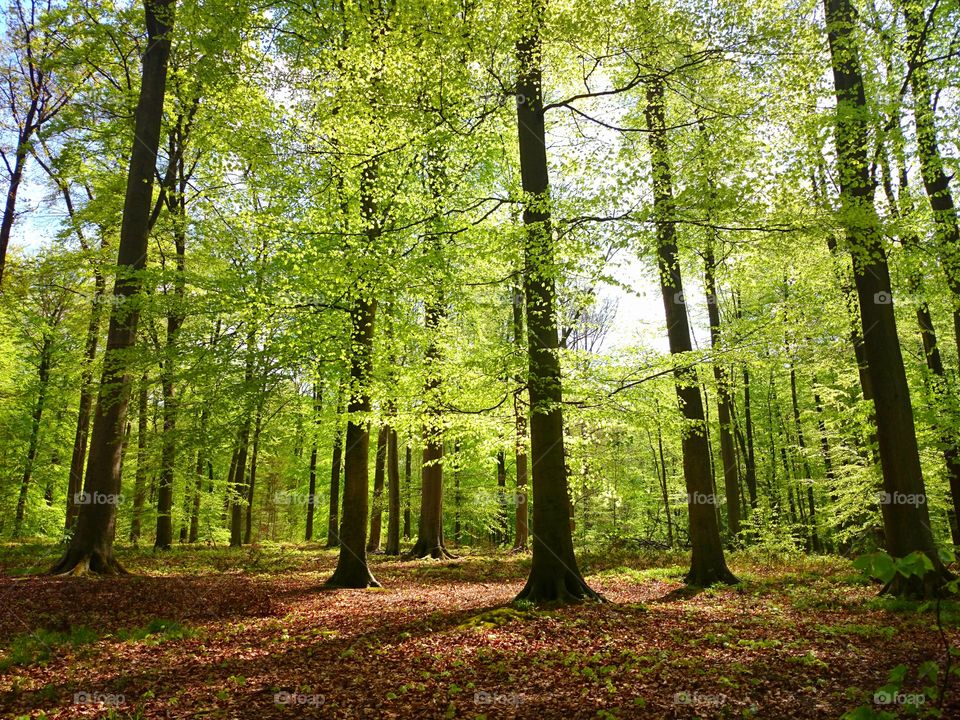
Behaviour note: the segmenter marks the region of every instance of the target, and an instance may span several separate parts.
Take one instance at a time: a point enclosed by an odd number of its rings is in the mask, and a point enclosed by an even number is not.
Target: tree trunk
[[[84,493],[116,497],[120,496],[120,458],[124,424],[132,382],[128,369],[128,351],[135,343],[139,315],[140,271],[145,268],[153,188],[174,16],[175,0],[145,0],[147,42],[142,61],[142,78],[135,120],[118,252],[118,268],[99,395],[94,418]],[[76,531],[64,556],[49,572],[56,574],[93,572],[100,574],[113,574],[125,572],[114,557],[113,544],[115,533],[116,503],[87,503],[80,508]]]
[[[321,393],[319,382],[315,381],[312,395],[313,421],[314,429],[312,434],[311,451],[309,471],[309,485],[307,499],[305,541],[309,542],[313,540],[316,498],[318,450],[318,439],[319,421],[321,410]]]
[[[874,184],[870,176],[865,94],[854,30],[855,18],[849,0],[824,0],[825,11],[837,101],[836,140],[841,196],[841,219],[853,260],[855,281],[859,301],[866,359],[873,388],[879,449],[886,502],[881,503],[888,553],[899,558],[916,551],[926,554],[934,568],[920,577],[905,578],[898,575],[886,590],[899,595],[927,597],[939,594],[950,575],[939,559],[930,528],[927,504],[899,502],[897,498],[926,498],[910,401],[910,396],[896,326],[886,254],[873,201]]]
[[[188,542],[192,544],[198,540],[199,532],[199,518],[201,503],[202,486],[206,461],[206,454],[208,407],[205,403],[201,410],[199,437],[200,446],[197,452],[197,458],[194,475],[196,479],[192,497],[192,505],[190,517],[190,524],[188,538]]]
[[[674,371],[677,396],[686,425],[682,439],[684,474],[688,496],[688,511],[692,549],[691,568],[685,579],[686,584],[703,587],[719,582],[736,583],[737,579],[726,566],[720,534],[712,477],[710,471],[710,452],[707,440],[703,405],[695,369],[677,367]],[[673,190],[665,127],[665,110],[662,78],[655,78],[647,84],[646,116],[651,154],[659,274],[671,354],[680,355],[691,352],[692,345],[683,292],[673,218]]]
[[[29,485],[31,481],[34,464],[37,456],[42,416],[46,401],[51,364],[52,344],[52,339],[49,335],[45,335],[41,345],[38,373],[39,386],[37,399],[32,417],[30,437],[28,444],[28,450],[24,465],[16,511],[13,537],[19,537],[24,519]]]
[[[388,442],[387,474],[388,480],[388,522],[386,555],[396,556],[400,554],[400,480],[397,432],[391,427]]]
[[[523,374],[519,373],[515,381],[518,387],[513,398],[515,433],[516,490],[515,531],[513,552],[527,552],[529,543],[529,507],[527,486],[528,482],[527,441],[527,423],[522,400],[522,389],[525,385]],[[512,299],[513,320],[512,325],[514,346],[522,356],[525,349],[525,340],[523,322],[524,304],[523,290],[520,286],[513,288]]]
[[[516,598],[537,603],[601,599],[587,584],[579,571],[573,547],[567,472],[565,463],[561,376],[556,311],[555,250],[549,205],[550,197],[542,89],[542,52],[540,34],[545,12],[544,0],[531,0],[532,17],[529,28],[517,45],[519,72],[516,87],[519,154],[524,206],[523,218],[525,229],[523,280],[526,310],[533,497],[533,538],[531,570],[525,585]]]
[[[366,535],[368,516],[369,469],[369,422],[366,416],[371,408],[369,385],[373,368],[373,347],[377,304],[376,299],[357,292],[352,299],[351,309],[350,396],[348,407],[342,512],[342,518],[339,535],[340,547],[337,567],[327,584],[333,587],[362,588],[379,585],[368,569],[366,558]],[[378,169],[372,160],[362,171],[360,195],[368,249],[372,251],[377,245],[381,232],[374,192]]]
[[[228,487],[230,518],[230,547],[241,547],[243,543],[243,524],[247,484],[247,461],[249,450],[253,410],[250,401],[246,400],[243,408],[237,453],[236,465],[231,483]],[[256,328],[255,323],[250,323],[246,339],[246,354],[244,376],[244,393],[249,392],[255,374]]]
[[[91,304],[85,344],[84,364],[81,380],[77,423],[69,473],[65,530],[68,537],[73,532],[79,510],[78,506],[74,501],[74,496],[81,492],[84,468],[86,463],[92,405],[94,397],[93,393],[94,367],[99,341],[103,301],[105,293],[105,278],[98,265],[94,270],[94,291]]]
[[[739,469],[735,453],[733,435],[731,429],[731,410],[732,400],[726,371],[718,358],[714,358],[713,365],[714,375],[718,390],[717,409],[720,428],[720,448],[726,498],[728,530],[731,539],[735,539],[740,531],[740,524]],[[712,240],[708,243],[705,255],[705,280],[712,349],[716,350],[720,348],[722,341],[721,323],[716,284],[716,273],[717,267]]]
[[[255,492],[260,440],[262,425],[263,399],[261,394],[261,399],[257,409],[257,414],[255,422],[248,488],[247,489],[245,522],[244,537],[244,543],[249,545],[252,541],[252,517]]]
[[[148,423],[148,399],[149,377],[145,372],[140,379],[140,386],[138,396],[138,425],[137,468],[135,475],[133,510],[130,533],[130,542],[136,545],[141,535],[141,520],[142,512],[146,499],[147,469],[148,465],[146,452]]]
[[[326,547],[333,548],[339,546],[338,532],[338,517],[340,497],[340,479],[342,468],[343,436],[343,406],[346,387],[341,381],[338,393],[332,453],[329,506]],[[311,464],[315,469],[315,458],[311,457]]]
[[[948,176],[944,169],[935,121],[935,106],[925,47],[927,23],[921,4],[917,2],[907,2],[902,5],[907,31],[907,56],[910,63],[910,80],[917,139],[917,152],[924,186],[934,220],[936,240],[941,263],[954,299],[954,330],[957,349],[960,354],[960,226]]]
[[[495,544],[499,546],[508,542],[509,538],[509,527],[507,514],[506,491],[506,464],[505,453],[502,449],[498,451],[496,458],[497,468],[497,504],[498,508],[495,535]]]
[[[169,550],[172,545],[172,523],[173,487],[177,456],[177,437],[176,426],[178,417],[179,401],[175,387],[178,337],[184,320],[186,221],[186,203],[187,179],[183,159],[185,142],[182,117],[178,117],[177,122],[170,132],[170,162],[175,166],[170,176],[176,181],[176,186],[167,186],[167,205],[173,217],[174,229],[173,236],[175,248],[175,274],[173,282],[173,296],[167,319],[165,356],[162,363],[163,413],[163,446],[158,498],[156,538],[154,548],[158,550]]]
[[[380,553],[383,501],[387,456],[388,439],[391,431],[388,425],[384,424],[379,429],[375,461],[375,466],[370,535],[367,545],[367,553]]]
[[[29,108],[22,128],[18,134],[18,138],[15,159],[5,200],[3,215],[0,221],[0,286],[2,286],[3,274],[10,239],[13,225],[16,215],[16,203],[18,191],[22,182],[26,160],[33,133],[35,129],[36,104],[34,100]]]
[[[405,450],[404,475],[405,497],[403,516],[403,536],[405,540],[409,540],[411,531],[411,504],[412,500],[411,491],[412,463],[412,449],[408,441]]]

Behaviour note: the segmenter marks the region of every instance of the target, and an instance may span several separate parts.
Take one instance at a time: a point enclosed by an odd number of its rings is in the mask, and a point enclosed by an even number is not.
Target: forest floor
[[[321,586],[335,565],[336,553],[315,547],[272,546],[244,549],[180,548],[166,554],[124,549],[119,557],[135,575],[106,579],[37,577],[29,574],[53,563],[58,548],[47,545],[0,546],[0,717],[223,718],[695,718],[836,718],[862,705],[859,718],[907,716],[912,695],[922,714],[934,714],[937,702],[918,675],[924,661],[943,662],[947,654],[933,612],[909,603],[877,598],[877,589],[842,559],[778,559],[734,554],[730,563],[743,585],[689,593],[682,586],[685,556],[678,554],[585,554],[580,563],[586,578],[611,602],[542,610],[508,605],[522,584],[530,559],[504,554],[471,554],[449,561],[399,561],[374,555],[370,565],[385,589],[327,591]],[[940,609],[949,642],[960,646],[960,608],[950,602]],[[898,664],[907,666],[906,680],[891,705],[887,676]],[[960,680],[955,679],[941,716],[960,717]]]

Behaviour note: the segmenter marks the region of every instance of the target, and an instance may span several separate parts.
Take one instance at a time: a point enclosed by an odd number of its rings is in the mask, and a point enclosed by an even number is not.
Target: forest
[[[5,0],[0,18],[0,422],[0,716],[15,718],[837,718],[960,718],[960,217],[960,1],[930,0]]]

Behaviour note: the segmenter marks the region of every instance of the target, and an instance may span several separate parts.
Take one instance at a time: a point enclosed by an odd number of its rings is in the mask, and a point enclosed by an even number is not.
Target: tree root
[[[738,585],[740,581],[731,571],[725,567],[719,568],[697,569],[691,569],[684,578],[685,585],[703,588],[717,584]]]
[[[587,601],[606,602],[605,598],[588,586],[586,582],[581,576],[571,573],[566,573],[562,576],[556,576],[552,578],[535,578],[531,575],[521,592],[515,597],[514,602],[523,601],[539,605],[549,604],[560,605],[577,603]]]
[[[94,551],[83,553],[68,551],[61,560],[44,574],[55,576],[122,576],[131,574],[115,558],[112,554],[106,556],[100,552]]]
[[[430,559],[456,559],[457,557],[448,551],[443,544],[439,542],[431,543],[424,541],[418,541],[410,551],[403,555],[402,559],[407,560],[432,558]]]

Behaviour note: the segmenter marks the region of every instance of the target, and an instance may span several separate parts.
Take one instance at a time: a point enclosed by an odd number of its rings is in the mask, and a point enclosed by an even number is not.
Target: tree
[[[549,176],[547,159],[542,80],[542,52],[541,33],[546,9],[543,0],[532,0],[516,50],[519,71],[516,84],[517,114],[521,183],[523,192],[524,252],[525,263],[523,281],[526,309],[533,499],[533,534],[531,570],[525,585],[516,599],[540,603],[599,599],[580,574],[574,554],[564,447],[561,373],[555,299],[556,272],[554,239],[551,224]]]
[[[107,346],[90,443],[90,457],[83,491],[91,497],[118,498],[120,494],[120,457],[125,419],[131,388],[128,351],[135,344],[139,311],[138,305],[142,282],[140,274],[146,263],[151,204],[165,93],[168,61],[174,24],[175,0],[146,0],[144,5],[147,34],[147,43],[142,62],[141,86],[137,105],[118,252],[118,270],[114,285]],[[92,572],[99,574],[115,574],[125,572],[114,556],[113,545],[117,507],[115,501],[84,504],[80,509],[76,531],[65,554],[50,572],[55,574]]]
[[[689,585],[704,587],[717,583],[737,583],[737,579],[726,566],[716,510],[717,500],[713,485],[703,403],[695,370],[682,364],[684,355],[690,353],[692,346],[676,240],[676,226],[673,215],[673,187],[666,131],[663,79],[657,75],[648,82],[647,91],[646,117],[651,155],[657,259],[660,286],[665,313],[670,352],[679,361],[674,370],[677,400],[685,422],[682,439],[684,476],[686,484],[692,550],[690,570],[684,580]]]
[[[11,153],[7,148],[0,148],[0,156],[7,174],[7,191],[0,226],[0,286],[2,282],[10,238],[16,215],[17,196],[24,177],[26,162],[39,131],[55,117],[69,100],[69,91],[63,88],[51,71],[50,61],[57,48],[59,24],[50,22],[53,5],[51,0],[14,0],[8,10],[5,26],[8,34],[9,46],[1,84],[4,106],[9,113],[10,129],[17,136]]]
[[[868,129],[865,117],[867,106],[853,11],[849,0],[824,0],[824,5],[837,105],[834,129],[840,187],[841,210],[839,219],[854,266],[854,278],[859,302],[864,350],[873,391],[880,460],[882,465],[885,500],[881,505],[888,552],[898,559],[919,551],[930,560],[928,571],[909,578],[899,575],[886,588],[892,594],[928,597],[938,594],[950,577],[937,555],[926,502],[906,503],[897,500],[903,497],[926,498],[908,386],[895,319],[888,263],[873,199],[875,184],[870,174]]]

